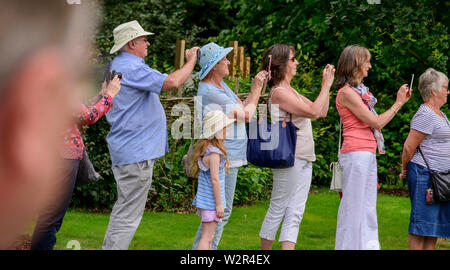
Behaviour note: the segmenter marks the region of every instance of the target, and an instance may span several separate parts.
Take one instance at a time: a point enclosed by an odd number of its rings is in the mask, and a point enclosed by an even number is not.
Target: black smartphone
[[[117,75],[119,79],[122,79],[122,73],[118,72],[117,72],[114,70],[112,70],[110,80],[108,81],[110,81]]]

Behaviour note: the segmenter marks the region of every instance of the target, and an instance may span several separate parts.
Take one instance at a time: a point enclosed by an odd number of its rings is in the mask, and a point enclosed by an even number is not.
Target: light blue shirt
[[[165,113],[159,98],[162,87],[167,75],[153,69],[146,65],[143,59],[132,54],[124,52],[120,52],[118,56],[111,62],[111,69],[123,74],[120,92],[114,97],[114,105],[110,111],[106,114],[107,121],[111,124],[111,129],[106,138],[113,165],[123,165],[135,163],[160,157],[168,152],[168,140],[166,118]]]
[[[220,109],[226,114],[227,114],[234,110],[236,106],[242,106],[239,102],[236,94],[222,81],[221,84],[225,91],[221,88],[208,83],[201,83],[200,81],[197,94],[197,104],[200,104],[199,98],[201,98],[201,107],[196,110],[200,113],[198,116],[201,120],[208,111]],[[247,136],[245,127],[245,123],[240,123],[234,122],[229,128],[225,142],[228,158],[230,162],[229,167],[239,167],[247,164],[246,154],[247,144]]]

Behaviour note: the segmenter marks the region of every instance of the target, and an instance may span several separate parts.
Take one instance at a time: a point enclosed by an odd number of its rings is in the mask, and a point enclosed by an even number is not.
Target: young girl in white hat
[[[202,222],[202,234],[197,249],[210,249],[218,223],[224,215],[224,207],[226,206],[225,195],[225,172],[228,171],[228,160],[224,141],[226,137],[227,130],[227,126],[233,123],[235,119],[229,119],[221,110],[216,110],[207,113],[203,119],[203,131],[202,138],[195,143],[193,158],[194,162],[191,168],[193,175],[198,175],[198,182],[197,193],[192,204],[197,207],[197,213],[200,217]]]

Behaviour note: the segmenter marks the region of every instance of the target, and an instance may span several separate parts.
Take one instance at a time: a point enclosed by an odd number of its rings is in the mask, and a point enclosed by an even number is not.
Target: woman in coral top
[[[378,230],[376,209],[377,189],[377,172],[376,153],[377,147],[379,155],[385,153],[383,136],[381,130],[385,125],[389,123],[402,106],[410,99],[411,92],[407,84],[402,85],[398,91],[395,103],[382,114],[378,115],[373,107],[377,100],[363,83],[363,79],[368,76],[368,72],[371,67],[370,60],[371,54],[366,48],[356,45],[346,46],[341,54],[337,66],[337,79],[335,84],[338,91],[336,98],[336,106],[343,124],[343,143],[340,153],[340,165],[342,169],[342,190],[343,194],[338,211],[335,247],[336,250],[380,249],[378,238]]]
[[[37,223],[32,237],[31,246],[31,250],[52,250],[56,241],[56,234],[59,230],[62,224],[65,213],[70,203],[79,165],[83,155],[84,146],[78,125],[90,125],[95,123],[113,106],[113,99],[120,90],[120,80],[117,76],[112,79],[108,85],[104,84],[100,93],[99,100],[93,105],[87,107],[80,102],[74,112],[74,121],[62,134],[64,138],[61,156],[64,160],[63,167],[59,168],[59,173],[62,179],[56,184],[55,191],[59,191],[52,198],[48,198],[48,204],[40,211]]]

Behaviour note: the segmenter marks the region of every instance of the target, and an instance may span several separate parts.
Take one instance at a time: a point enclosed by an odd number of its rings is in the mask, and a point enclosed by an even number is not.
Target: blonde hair
[[[226,148],[224,144],[224,140],[222,139],[218,139],[214,137],[215,138],[209,139],[201,139],[196,142],[194,147],[193,154],[193,158],[191,167],[191,171],[192,175],[198,176],[199,171],[198,160],[200,157],[204,155],[209,145],[211,145],[217,147],[224,155],[226,159],[225,168],[226,173],[228,173],[229,160],[226,152]]]
[[[335,83],[336,88],[339,89],[346,84],[348,84],[356,88],[358,84],[362,82],[363,76],[363,72],[361,68],[363,63],[369,59],[370,59],[370,53],[368,49],[364,47],[357,45],[350,45],[345,48],[342,52],[338,61],[336,73],[337,79]]]

